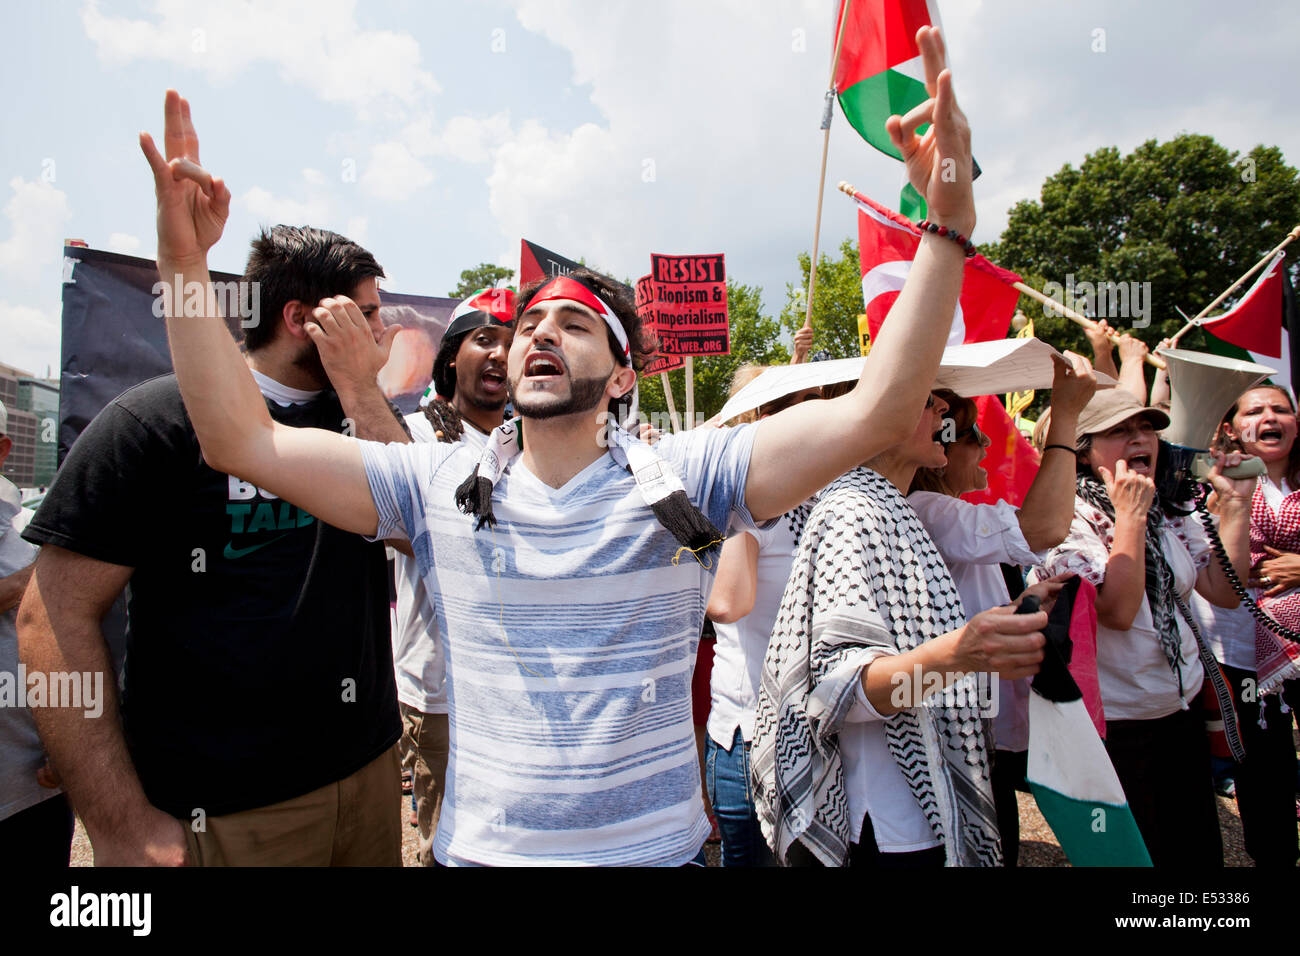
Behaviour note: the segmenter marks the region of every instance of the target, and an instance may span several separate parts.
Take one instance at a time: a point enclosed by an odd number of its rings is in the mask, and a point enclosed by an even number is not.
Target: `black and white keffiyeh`
[[[765,838],[782,861],[796,838],[825,865],[841,865],[847,859],[852,832],[838,735],[853,704],[862,665],[882,650],[895,655],[961,626],[966,620],[960,596],[938,551],[910,505],[889,481],[867,468],[857,468],[828,486],[809,515],[764,662],[752,751],[756,807]],[[949,865],[997,866],[1002,859],[990,780],[989,745],[970,676],[916,707],[898,712],[884,720],[887,744],[936,836],[944,843]]]

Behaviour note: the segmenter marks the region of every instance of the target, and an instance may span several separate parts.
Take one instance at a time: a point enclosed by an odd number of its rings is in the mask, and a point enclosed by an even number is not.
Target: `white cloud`
[[[141,246],[141,239],[133,235],[114,231],[108,238],[108,251],[130,255],[136,254]]]
[[[15,177],[8,182],[12,194],[4,209],[4,214],[9,223],[9,238],[0,243],[0,272],[8,279],[35,284],[38,280],[38,268],[61,262],[64,226],[72,217],[66,194],[46,181],[28,182],[23,177]]]
[[[368,218],[364,216],[355,216],[348,219],[344,229],[343,234],[349,239],[359,244],[364,246],[369,228]]]
[[[361,187],[369,196],[385,200],[396,201],[405,200],[432,182],[434,178],[433,172],[413,154],[405,144],[395,141],[376,144],[372,147],[367,167],[360,180]]]
[[[702,5],[682,0],[624,6],[521,0],[515,4],[519,22],[570,54],[573,85],[584,90],[604,120],[561,130],[528,119],[512,129],[500,114],[482,122],[448,120],[439,141],[490,154],[489,205],[506,238],[525,236],[569,256],[582,256],[617,275],[637,277],[649,267],[649,252],[728,252],[734,272],[770,271],[780,249],[783,280],[793,270],[794,251],[809,245],[820,143],[817,123],[828,63],[832,12],[827,4],[812,0],[774,4],[759,17],[741,0]],[[806,35],[805,53],[792,40],[797,29]]]
[[[487,117],[456,116],[451,118],[435,138],[414,137],[413,149],[423,146],[429,153],[457,159],[471,163],[482,163],[491,160],[499,148],[514,137],[509,112],[500,112]]]
[[[253,187],[234,199],[236,203],[243,206],[260,223],[271,225],[277,224],[322,226],[330,220],[332,206],[325,197],[315,196],[303,201],[275,195],[261,187]]]
[[[3,343],[0,361],[43,377],[47,366],[51,366],[54,376],[58,375],[60,349],[61,323],[57,312],[0,300],[0,339]]]
[[[312,4],[282,0],[155,0],[153,15],[137,19],[103,13],[99,0],[88,0],[81,12],[82,26],[103,61],[120,64],[138,60],[157,60],[205,73],[215,81],[227,81],[249,66],[260,63],[277,64],[283,81],[307,88],[324,101],[349,105],[364,113],[393,106],[414,108],[440,88],[431,73],[421,68],[420,44],[409,34],[384,30],[363,30],[356,21],[356,0],[313,0]]]

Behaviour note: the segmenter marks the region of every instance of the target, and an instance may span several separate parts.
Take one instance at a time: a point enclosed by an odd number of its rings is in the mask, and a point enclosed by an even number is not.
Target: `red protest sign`
[[[679,256],[652,254],[652,270],[646,292],[651,298],[647,308],[653,311],[662,354],[684,357],[729,354],[728,311],[724,256],[720,254]]]
[[[642,375],[652,375],[677,369],[683,366],[684,360],[678,356],[666,354],[663,350],[664,337],[661,333],[658,314],[654,306],[654,284],[651,275],[645,275],[638,280],[635,287],[635,299],[637,311],[643,322],[646,330],[660,340],[660,349],[643,371]]]

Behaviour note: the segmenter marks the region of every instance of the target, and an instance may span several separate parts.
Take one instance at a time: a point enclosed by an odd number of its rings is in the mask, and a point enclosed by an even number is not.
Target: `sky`
[[[224,236],[210,254],[212,268],[239,273],[258,226],[283,222],[332,228],[369,247],[389,274],[380,287],[397,292],[446,296],[465,269],[486,261],[517,268],[521,237],[624,279],[647,273],[650,253],[725,253],[729,277],[762,288],[765,307],[776,314],[800,276],[795,256],[811,248],[822,137],[818,126],[830,67],[836,0],[310,0],[150,0],[52,0],[5,6],[10,49],[0,63],[5,98],[0,160],[0,361],[41,374],[58,369],[63,239],[76,237],[99,249],[154,257],[152,176],[137,146],[137,130],[161,134],[163,92],[173,86],[190,99],[205,166],[225,178],[235,196]],[[1286,69],[1300,28],[1300,6],[1281,0],[1226,4],[1212,0],[939,0],[957,96],[970,121],[978,160],[976,242],[996,240],[1017,200],[1037,197],[1044,178],[1104,145],[1129,150],[1146,140],[1197,131],[1241,152],[1259,143],[1278,145],[1291,165],[1300,162],[1300,115]],[[837,111],[831,138],[820,249],[831,252],[857,231],[852,204],[834,188],[843,179],[885,204],[896,205],[902,167],[860,141]]]

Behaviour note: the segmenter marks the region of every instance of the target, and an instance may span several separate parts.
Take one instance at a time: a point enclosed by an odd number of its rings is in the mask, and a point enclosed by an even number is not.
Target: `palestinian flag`
[[[1215,354],[1256,363],[1279,370],[1268,380],[1294,391],[1300,366],[1300,334],[1292,334],[1296,319],[1294,295],[1285,266],[1285,253],[1279,252],[1262,271],[1254,283],[1234,306],[1223,314],[1200,320],[1199,327],[1206,332],[1207,350]]]
[[[871,340],[875,341],[880,328],[902,289],[920,241],[921,232],[909,221],[858,193],[859,233],[864,306]],[[947,344],[952,345],[1005,338],[1020,293],[1011,285],[1021,278],[978,255],[967,259],[960,296]],[[1006,500],[1019,507],[1038,469],[1038,456],[1013,423],[999,399],[988,395],[977,398],[979,428],[992,440],[985,463],[989,478],[989,488],[963,497],[977,504]]]
[[[564,275],[583,267],[580,263],[562,256],[524,238],[521,242],[521,254],[519,280],[521,286],[534,281]]]
[[[922,26],[941,26],[936,0],[841,0],[836,25],[843,20],[840,55],[832,82],[847,121],[871,146],[901,162],[902,156],[890,140],[884,123],[893,114],[902,116],[929,98],[926,88],[923,61],[914,37]],[[925,201],[908,182],[903,188],[900,203],[901,214],[915,221],[926,217]],[[929,125],[922,125],[917,132],[922,135]],[[848,2],[847,18],[843,9]]]
[[[1153,864],[1097,728],[1105,728],[1100,716],[1100,699],[1094,686],[1086,696],[1074,676],[1095,675],[1095,590],[1076,575],[1059,594],[1043,633],[1047,640],[1041,670],[1032,680],[1029,701],[1030,735],[1026,777],[1035,800],[1072,866],[1113,866],[1148,867]]]

